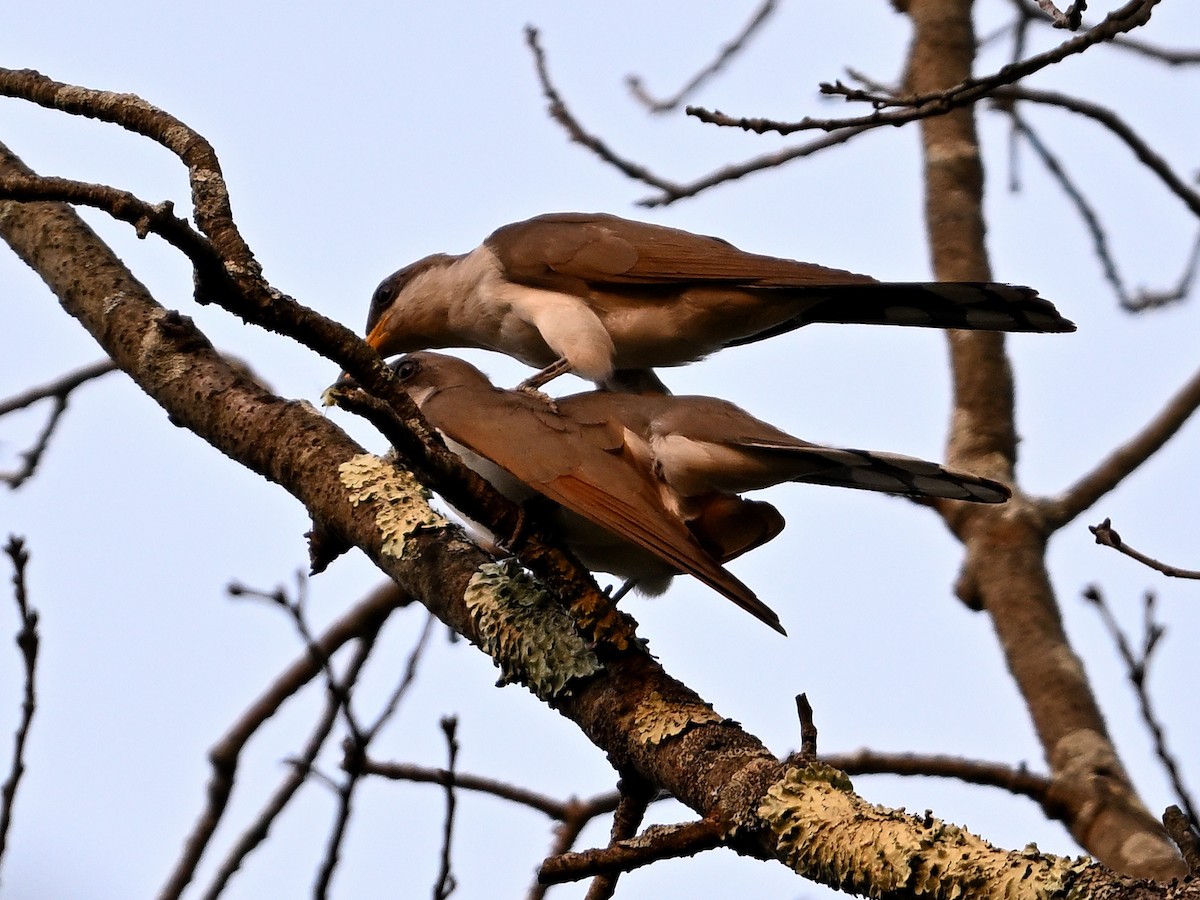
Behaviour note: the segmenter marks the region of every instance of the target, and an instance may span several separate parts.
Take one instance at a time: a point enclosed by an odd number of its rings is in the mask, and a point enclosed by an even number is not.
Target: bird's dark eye
[[[417,360],[409,358],[403,358],[395,364],[395,371],[398,378],[402,383],[409,380],[417,374],[420,368],[420,364]]]
[[[371,324],[377,321],[387,307],[391,305],[396,295],[395,285],[389,280],[381,284],[376,290],[372,296],[369,309],[369,318]]]

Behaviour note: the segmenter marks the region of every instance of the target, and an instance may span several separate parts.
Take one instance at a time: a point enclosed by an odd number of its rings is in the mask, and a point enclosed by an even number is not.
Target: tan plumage
[[[690,573],[781,632],[777,616],[720,564],[772,539],[783,529],[783,518],[772,505],[739,494],[790,480],[978,502],[1003,502],[1010,494],[1005,486],[910,457],[825,447],[805,442],[755,418],[734,405],[714,398],[589,392],[551,402],[526,392],[495,389],[478,369],[454,357],[420,351],[394,363],[401,384],[428,419],[473,468],[518,502],[539,494],[563,507],[557,518],[561,534],[586,566],[637,581],[639,589],[659,593],[677,572]]]
[[[385,279],[373,295],[367,326],[368,340],[382,355],[446,347],[475,347],[502,352],[544,370],[526,383],[532,387],[568,370],[604,385],[616,372],[686,364],[723,348],[764,339],[817,321],[1013,331],[1074,331],[1074,326],[1031,288],[991,283],[881,283],[867,276],[807,263],[747,253],[723,240],[603,214],[558,213],[498,228],[478,249],[462,256],[434,255],[407,266]],[[641,376],[616,376],[625,383],[645,381]]]

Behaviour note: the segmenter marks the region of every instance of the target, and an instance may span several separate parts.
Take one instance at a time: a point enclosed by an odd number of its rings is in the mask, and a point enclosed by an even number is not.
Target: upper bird
[[[891,283],[815,264],[748,253],[721,239],[602,214],[555,213],[500,227],[472,252],[457,256],[435,253],[386,277],[372,296],[366,339],[383,357],[422,349],[470,347],[499,351],[542,370],[522,385],[532,389],[567,371],[605,387],[646,381],[641,370],[691,363],[721,348],[760,340],[815,322],[882,324],[1021,332],[1071,332],[1076,327],[1031,288],[1004,284],[965,282]]]

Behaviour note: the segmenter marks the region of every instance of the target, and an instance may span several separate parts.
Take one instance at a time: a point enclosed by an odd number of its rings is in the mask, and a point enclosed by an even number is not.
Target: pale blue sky
[[[845,148],[651,212],[633,205],[651,191],[600,164],[548,119],[522,35],[526,22],[539,26],[555,80],[576,114],[620,151],[680,180],[790,142],[641,114],[622,84],[633,71],[662,93],[675,89],[743,24],[755,3],[469,4],[203,4],[46,2],[0,29],[0,65],[35,68],[59,80],[140,94],[206,134],[221,156],[239,223],[274,285],[356,328],[378,279],[426,252],[468,250],[498,225],[550,210],[601,210],[721,235],[750,250],[800,258],[898,280],[930,276],[923,238],[916,129],[882,129]],[[81,389],[35,481],[0,498],[0,530],[29,537],[31,599],[43,614],[39,706],[2,879],[11,898],[151,897],[164,880],[204,800],[207,747],[301,648],[283,615],[223,595],[231,579],[270,589],[304,566],[306,518],[297,502],[178,428],[121,375]],[[808,691],[827,752],[861,747],[953,753],[1043,768],[1038,748],[984,617],[966,612],[951,594],[960,554],[935,517],[898,499],[788,485],[769,494],[790,522],[782,537],[731,567],[780,613],[792,636],[784,640],[700,585],[681,578],[663,599],[627,601],[665,667],[782,754],[798,743],[792,696]],[[1135,429],[1196,367],[1196,303],[1135,320],[1115,309],[1078,220],[1029,154],[1022,154],[1023,193],[1008,194],[1005,121],[983,112],[995,277],[1034,285],[1080,325],[1076,336],[1014,336],[1024,487],[1037,494],[1060,491]],[[1200,620],[1194,583],[1171,583],[1094,544],[1085,526],[1110,514],[1127,539],[1170,561],[1196,566],[1197,425],[1194,421],[1135,477],[1052,541],[1050,559],[1066,622],[1145,799],[1156,812],[1170,801],[1108,641],[1078,592],[1095,580],[1133,626],[1143,589],[1156,588],[1170,633],[1152,675],[1176,750],[1194,758],[1200,731],[1182,686],[1192,684]],[[818,326],[667,374],[675,391],[718,394],[809,440],[942,457],[948,402],[944,340],[928,331]],[[460,768],[562,796],[610,790],[614,777],[598,750],[519,687],[496,689],[489,660],[438,635],[399,717],[374,748],[380,757],[442,765],[441,715],[460,716]],[[841,77],[847,64],[890,82],[902,63],[908,25],[887,2],[791,3],[698,103],[730,113],[788,118],[852,110],[817,97],[816,83]],[[1056,112],[1030,112],[1097,201],[1129,281],[1159,286],[1175,278],[1196,228],[1188,214],[1099,129]],[[187,209],[185,172],[163,149],[117,129],[2,100],[0,138],[40,172],[109,183]],[[334,897],[427,896],[437,871],[443,795],[433,786],[373,783],[361,791]],[[288,342],[192,304],[190,270],[173,250],[87,212],[162,303],[190,314],[221,348],[244,357],[283,395],[315,400],[334,368]],[[1197,166],[1188,102],[1199,74],[1161,71],[1111,50],[1046,71],[1034,84],[1073,90],[1119,109],[1188,176]],[[96,345],[10,253],[0,250],[0,397],[97,358]],[[463,793],[454,849],[459,898],[521,896],[552,835],[539,814]],[[1077,852],[1032,804],[991,791],[917,780],[856,778],[867,800],[934,811],[1005,846]],[[330,793],[313,783],[227,892],[232,898],[307,896],[334,811]],[[783,868],[720,852],[627,875],[620,897],[811,894]],[[247,751],[244,780],[200,882],[278,779],[322,698],[315,688],[289,707]],[[313,622],[329,621],[377,583],[379,575],[355,553],[309,584]],[[391,622],[359,699],[365,712],[399,674],[422,615],[409,609]],[[1189,3],[1161,3],[1144,38],[1172,46],[1200,45],[1200,17]],[[0,654],[0,735],[12,733],[19,704],[17,655],[7,639]],[[0,465],[8,468],[42,419],[32,413],[2,423]],[[504,384],[524,377],[517,365],[480,354],[472,357]],[[977,4],[987,33],[1009,8],[995,0]],[[367,446],[383,447],[359,422],[333,414]],[[0,635],[15,631],[11,600],[1,600]],[[581,847],[605,841],[607,824],[591,829]],[[687,818],[686,809],[662,807],[656,820]],[[336,746],[321,764],[336,773]],[[1063,37],[1040,31],[1039,48]]]

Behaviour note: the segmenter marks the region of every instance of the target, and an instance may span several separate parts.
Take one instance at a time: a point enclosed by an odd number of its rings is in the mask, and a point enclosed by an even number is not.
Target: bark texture
[[[951,332],[948,337],[954,389],[954,405],[948,444],[948,462],[1015,486],[1013,500],[997,509],[944,508],[948,525],[965,545],[966,557],[958,591],[966,603],[988,612],[1009,667],[1029,709],[1055,783],[1055,797],[1067,810],[1065,820],[1077,841],[1109,867],[1132,876],[1166,879],[1183,874],[1182,861],[1158,820],[1144,807],[1119,759],[1079,659],[1068,642],[1044,560],[1049,529],[1037,505],[1016,487],[1017,436],[1015,427],[1013,377],[1002,334]],[[984,170],[971,106],[922,120],[926,217],[934,272],[939,280],[991,280],[983,212]],[[912,0],[907,9],[915,27],[907,87],[914,93],[936,92],[964,81],[970,76],[976,47],[970,0]]]

